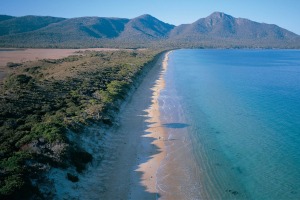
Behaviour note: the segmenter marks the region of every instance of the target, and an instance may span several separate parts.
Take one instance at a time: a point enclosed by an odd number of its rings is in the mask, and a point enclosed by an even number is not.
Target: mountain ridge
[[[32,31],[40,29],[51,24],[63,21],[66,18],[61,18],[46,16],[37,16],[29,15],[21,17],[17,17],[1,15],[0,18],[0,36],[14,34],[23,33]]]
[[[293,47],[299,48],[300,36],[276,25],[255,22],[248,19],[240,18],[235,18],[222,12],[215,12],[205,18],[202,18],[190,24],[180,25],[174,28],[170,33],[170,37],[174,40],[185,41],[189,42],[192,37],[195,44],[201,46],[210,45],[214,45],[214,47],[240,47],[263,48],[285,48],[295,46]],[[214,40],[215,44],[207,42]]]
[[[70,47],[78,48],[85,47],[116,47],[125,48],[148,47],[168,47],[209,48],[300,48],[300,36],[292,32],[273,24],[260,23],[243,18],[236,18],[222,12],[215,12],[205,18],[201,18],[192,23],[175,26],[164,22],[148,14],[145,14],[131,19],[111,17],[94,17],[60,18],[45,16],[32,16],[16,17],[4,15],[0,15],[0,47],[47,47],[52,48],[57,47],[61,48]]]
[[[121,38],[132,39],[136,38],[134,37],[142,36],[143,40],[146,36],[146,39],[157,39],[165,37],[169,32],[171,30],[176,26],[172,25],[171,25],[161,21],[154,17],[148,14],[143,14],[145,15],[142,15],[132,19],[126,24],[124,32],[121,34]]]

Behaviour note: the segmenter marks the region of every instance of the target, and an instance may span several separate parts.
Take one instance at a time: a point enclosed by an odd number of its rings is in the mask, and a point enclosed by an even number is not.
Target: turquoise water
[[[182,143],[169,145],[169,152],[184,146],[182,156],[177,152],[172,155],[183,163],[185,173],[179,176],[181,181],[186,177],[184,182],[180,183],[182,188],[188,188],[180,191],[186,199],[300,199],[300,51],[292,50],[176,50],[169,55],[168,69],[165,75],[166,87],[161,94],[160,101],[162,116],[162,121],[166,123],[166,128],[169,134],[169,138],[181,139]],[[172,173],[173,178],[182,170]],[[168,158],[163,162],[167,166]],[[160,180],[162,186],[165,180]],[[168,187],[163,190],[168,193]],[[184,190],[189,190],[186,195]]]

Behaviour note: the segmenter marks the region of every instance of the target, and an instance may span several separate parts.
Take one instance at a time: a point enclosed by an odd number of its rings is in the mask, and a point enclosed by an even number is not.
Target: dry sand
[[[162,160],[165,158],[166,154],[164,143],[164,139],[166,136],[165,130],[163,126],[160,121],[159,101],[158,101],[161,90],[163,90],[165,86],[165,82],[163,76],[167,68],[168,62],[168,56],[170,52],[165,54],[164,59],[162,63],[162,71],[159,78],[156,83],[156,84],[152,89],[153,93],[152,100],[152,104],[149,109],[145,110],[148,114],[149,118],[147,121],[150,124],[148,129],[145,131],[150,133],[149,134],[142,136],[154,139],[151,144],[156,146],[160,152],[152,156],[146,163],[140,164],[138,169],[136,171],[143,173],[141,180],[141,184],[146,187],[146,191],[153,193],[157,192],[156,186],[157,180],[156,174]]]
[[[161,126],[158,99],[161,91],[164,87],[163,75],[167,65],[168,54],[163,54],[158,59],[154,65],[149,71],[140,84],[128,100],[124,103],[118,116],[119,125],[114,126],[103,138],[99,138],[102,134],[97,134],[101,131],[96,128],[86,133],[87,135],[81,143],[90,148],[95,156],[92,164],[84,173],[79,175],[80,182],[70,184],[65,178],[66,171],[62,170],[59,171],[55,170],[50,175],[54,180],[56,191],[57,199],[87,199],[92,200],[107,199],[127,200],[125,199],[140,200],[151,200],[160,198],[162,196],[157,192],[156,185],[157,180],[156,177],[157,171],[166,154],[164,143],[165,132]]]
[[[164,146],[164,138],[165,133],[160,123],[160,117],[158,99],[160,92],[164,87],[163,74],[167,66],[167,62],[168,54],[166,53],[160,57],[155,65],[149,72],[135,92],[132,97],[127,103],[120,114],[120,125],[108,135],[110,136],[105,143],[106,155],[97,173],[93,178],[87,181],[97,183],[97,186],[93,187],[94,194],[89,189],[81,193],[87,199],[141,199],[145,200],[150,199],[158,199],[161,195],[157,193],[156,184],[156,174],[159,167],[166,154]]]

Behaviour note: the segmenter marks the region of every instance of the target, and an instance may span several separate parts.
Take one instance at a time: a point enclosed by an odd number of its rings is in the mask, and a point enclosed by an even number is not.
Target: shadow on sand
[[[101,199],[139,199],[148,200],[157,199],[160,197],[155,188],[150,189],[145,186],[145,182],[149,182],[154,181],[155,174],[145,180],[145,173],[140,169],[144,164],[149,162],[156,155],[163,151],[157,146],[151,143],[157,138],[147,137],[148,132],[147,129],[154,123],[147,122],[149,118],[146,111],[152,104],[152,95],[155,82],[160,77],[161,68],[160,64],[156,64],[143,79],[140,85],[129,100],[120,114],[120,125],[117,129],[113,131],[111,142],[108,142],[108,149],[106,149],[107,154],[109,157],[102,162],[107,164],[102,165],[102,170],[104,175],[100,187],[104,188],[98,197]],[[157,62],[157,63],[161,63],[163,55]]]

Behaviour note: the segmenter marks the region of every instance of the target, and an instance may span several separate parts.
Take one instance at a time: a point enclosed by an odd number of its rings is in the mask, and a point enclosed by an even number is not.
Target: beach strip
[[[147,134],[142,137],[150,138],[154,141],[150,144],[157,147],[159,152],[156,154],[152,155],[150,159],[145,163],[140,164],[138,169],[136,171],[143,173],[141,179],[141,184],[146,187],[146,191],[152,193],[157,193],[157,179],[156,174],[159,167],[162,161],[166,155],[166,151],[164,142],[164,138],[166,138],[166,133],[164,128],[161,123],[160,118],[159,99],[160,93],[165,87],[164,75],[168,65],[168,58],[170,51],[164,54],[164,58],[162,62],[162,69],[159,78],[154,86],[151,90],[153,91],[151,105],[146,111],[149,118],[145,121],[149,124],[146,132]]]
[[[87,188],[82,192],[86,199],[158,199],[159,195],[157,187],[157,179],[156,175],[159,167],[166,154],[164,143],[165,132],[160,123],[160,116],[158,100],[159,96],[165,85],[163,77],[167,67],[168,53],[161,53],[151,64],[150,69],[142,79],[141,83],[134,92],[118,116],[119,120],[119,124],[105,140],[105,156],[99,167],[89,177],[88,181],[92,187]],[[91,188],[95,191],[91,193]]]

